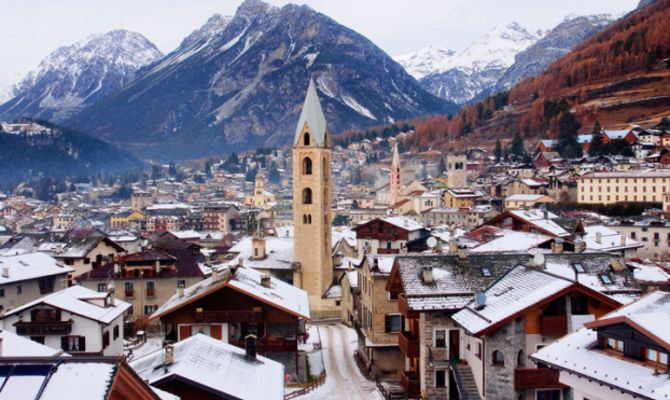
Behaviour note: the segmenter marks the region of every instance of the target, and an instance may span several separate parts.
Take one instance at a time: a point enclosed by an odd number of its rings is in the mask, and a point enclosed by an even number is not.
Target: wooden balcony
[[[401,331],[398,335],[398,343],[401,350],[406,357],[410,358],[414,358],[419,357],[419,341],[417,336],[408,331]]]
[[[18,335],[32,336],[53,335],[66,335],[70,333],[72,329],[72,319],[67,321],[36,322],[26,322],[20,321],[15,323],[16,331]]]
[[[515,368],[514,381],[515,390],[538,389],[546,388],[550,389],[564,388],[568,387],[559,382],[559,371],[547,368]]]
[[[399,295],[398,298],[398,308],[399,310],[405,318],[410,319],[414,319],[419,318],[419,314],[414,312],[410,312],[408,304],[407,301],[404,297],[403,295]]]
[[[419,378],[418,374],[414,371],[401,371],[401,383],[404,390],[407,398],[418,398],[420,394],[420,385]]]
[[[209,311],[195,311],[195,320],[198,322],[211,322],[215,323],[220,322],[263,322],[263,316],[262,311],[245,311],[223,310],[213,310]]]
[[[256,350],[259,354],[264,355],[270,353],[293,352],[297,352],[298,347],[296,339],[291,339],[275,337],[271,337],[256,341]],[[245,348],[247,344],[243,341],[238,341],[230,340],[229,343],[241,348]]]
[[[558,337],[564,336],[568,332],[567,325],[567,316],[563,315],[558,316],[541,316],[541,323],[540,332],[543,336]]]
[[[130,298],[134,297],[134,290],[125,290],[125,296],[126,298]]]
[[[397,249],[378,248],[377,251],[378,254],[397,254],[401,251],[398,249]]]

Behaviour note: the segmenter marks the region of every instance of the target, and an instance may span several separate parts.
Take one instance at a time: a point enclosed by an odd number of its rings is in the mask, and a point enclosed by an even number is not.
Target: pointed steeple
[[[317,146],[322,147],[326,145],[326,141],[327,123],[318,97],[313,79],[310,78],[310,80],[306,96],[300,116],[296,129],[294,141],[294,146],[298,144],[302,132],[305,125],[306,124]]]

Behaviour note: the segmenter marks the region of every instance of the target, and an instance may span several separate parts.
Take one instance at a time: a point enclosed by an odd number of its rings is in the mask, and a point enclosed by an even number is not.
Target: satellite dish
[[[475,308],[478,309],[484,307],[486,304],[487,299],[486,295],[484,291],[481,291],[476,293],[475,298]]]
[[[544,264],[545,260],[545,258],[543,254],[541,253],[536,253],[533,259],[535,266],[539,266]]]
[[[437,241],[435,237],[432,236],[428,238],[426,242],[429,248],[433,248],[437,245]]]

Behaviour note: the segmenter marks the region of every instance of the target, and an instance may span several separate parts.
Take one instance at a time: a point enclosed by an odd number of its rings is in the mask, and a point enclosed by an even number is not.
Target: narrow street
[[[374,382],[362,376],[355,361],[353,356],[357,341],[355,331],[338,322],[317,323],[322,345],[323,360],[327,376],[325,384],[313,392],[300,398],[309,399],[382,400],[382,396],[377,389]]]

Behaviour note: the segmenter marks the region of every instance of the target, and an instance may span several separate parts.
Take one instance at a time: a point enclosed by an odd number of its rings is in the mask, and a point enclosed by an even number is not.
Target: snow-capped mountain
[[[416,53],[399,57],[395,59],[415,76],[420,79],[421,84],[432,93],[440,97],[451,100],[459,104],[465,103],[474,98],[478,93],[494,84],[510,65],[514,64],[514,56],[541,38],[542,33],[531,33],[515,22],[510,22],[499,25],[473,42],[470,46],[458,53],[436,49],[429,51],[423,49]]]
[[[13,93],[14,87],[21,79],[23,76],[23,74],[17,70],[9,70],[5,69],[0,71],[0,104],[4,103],[14,97]]]
[[[570,52],[572,48],[602,30],[618,18],[610,14],[599,14],[597,15],[582,16],[570,15],[566,16],[563,21],[550,31],[541,39],[516,55],[514,62],[504,73],[490,91],[495,92],[511,88],[515,84],[530,76],[535,76],[546,69],[548,65]]]
[[[48,120],[61,121],[85,107],[98,101],[122,87],[134,78],[139,68],[150,63],[163,56],[156,46],[140,34],[123,30],[115,30],[104,34],[95,35],[75,44],[58,48],[42,61],[36,70],[32,71],[19,83],[13,89],[13,98],[0,106],[0,119],[9,120],[24,116],[36,117]]]
[[[455,112],[454,104],[429,94],[398,64],[366,38],[306,6],[288,5],[278,8],[256,0],[248,0],[240,5],[234,17],[214,17],[183,41],[180,47],[162,59],[142,69],[138,78],[119,91],[69,119],[66,124],[111,142],[122,145],[144,158],[174,160],[241,151],[262,146],[290,145],[310,78],[314,78],[331,133],[433,113]]]

